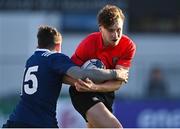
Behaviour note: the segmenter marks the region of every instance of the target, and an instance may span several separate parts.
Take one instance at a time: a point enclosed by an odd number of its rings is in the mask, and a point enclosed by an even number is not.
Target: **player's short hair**
[[[55,44],[60,44],[62,40],[62,36],[61,36],[60,32],[57,31],[57,29],[46,25],[41,25],[38,29],[37,37],[38,39],[38,47],[41,48],[54,48]]]
[[[116,23],[117,21],[120,17],[123,21],[125,18],[125,17],[121,9],[118,7],[114,5],[110,5],[108,4],[99,11],[97,16],[98,20],[98,24],[104,26],[106,28],[110,27],[110,26],[114,25],[115,21]]]

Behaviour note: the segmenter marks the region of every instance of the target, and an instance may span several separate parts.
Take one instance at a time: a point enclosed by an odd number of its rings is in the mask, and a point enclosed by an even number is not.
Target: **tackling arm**
[[[128,73],[126,71],[122,72],[119,71],[121,70],[115,69],[98,69],[100,68],[92,69],[81,69],[81,68],[77,66],[72,66],[74,67],[69,68],[66,74],[71,77],[72,77],[76,79],[83,79],[83,80],[87,78],[90,78],[93,82],[98,83],[99,83],[109,80],[118,80],[125,81],[127,79]]]

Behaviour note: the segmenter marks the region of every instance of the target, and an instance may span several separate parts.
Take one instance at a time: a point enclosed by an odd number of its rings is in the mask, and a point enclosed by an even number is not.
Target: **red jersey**
[[[132,59],[134,56],[136,50],[136,46],[135,45],[131,39],[124,35],[122,35],[122,36],[118,44],[119,45],[117,45],[113,47],[104,47],[101,33],[100,32],[96,32],[89,35],[80,43],[75,52],[71,58],[74,63],[80,66],[84,64],[87,60],[95,58],[95,59],[99,59],[105,64],[106,68],[110,69],[114,69],[116,65],[120,65],[126,67],[130,67]]]

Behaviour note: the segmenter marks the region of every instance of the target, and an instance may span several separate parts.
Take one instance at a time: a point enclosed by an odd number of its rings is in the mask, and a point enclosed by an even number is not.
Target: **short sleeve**
[[[121,59],[117,62],[117,65],[120,65],[126,67],[130,67],[131,65],[132,60],[134,57],[136,50],[136,46],[133,42],[132,40],[126,50],[126,51],[123,55]]]

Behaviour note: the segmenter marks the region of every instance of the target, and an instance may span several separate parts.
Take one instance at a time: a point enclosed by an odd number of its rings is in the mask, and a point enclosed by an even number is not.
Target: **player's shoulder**
[[[95,40],[102,35],[101,34],[100,32],[94,32],[89,34],[88,34],[86,38],[90,40],[91,38],[91,40]]]
[[[64,64],[64,65],[67,64],[72,64],[72,62],[70,58],[66,55],[62,53],[53,53],[55,54],[51,54],[49,57],[49,60],[48,60],[51,67]]]
[[[88,47],[93,47],[97,45],[97,41],[98,42],[100,38],[99,38],[101,34],[99,33],[101,32],[94,32],[89,34],[80,42],[79,47],[84,47],[88,48],[86,47],[90,48]]]
[[[38,50],[35,51],[37,52],[34,52],[40,54],[41,57],[44,57],[48,59],[49,57],[49,59],[54,58],[62,58],[67,57],[67,56],[61,53],[60,53],[53,51],[40,49]]]
[[[68,56],[62,53],[61,53],[56,52],[52,53],[49,57],[53,59],[59,59],[57,58],[65,59],[70,58]]]
[[[92,32],[94,33],[90,33],[89,36],[93,37],[97,37],[101,35],[101,33],[99,32]]]
[[[123,33],[121,41],[127,44],[128,45],[136,47],[134,46],[136,46],[133,40],[128,36],[124,34]]]
[[[123,40],[128,42],[132,42],[132,39],[128,36],[124,34],[123,33],[122,38]]]

